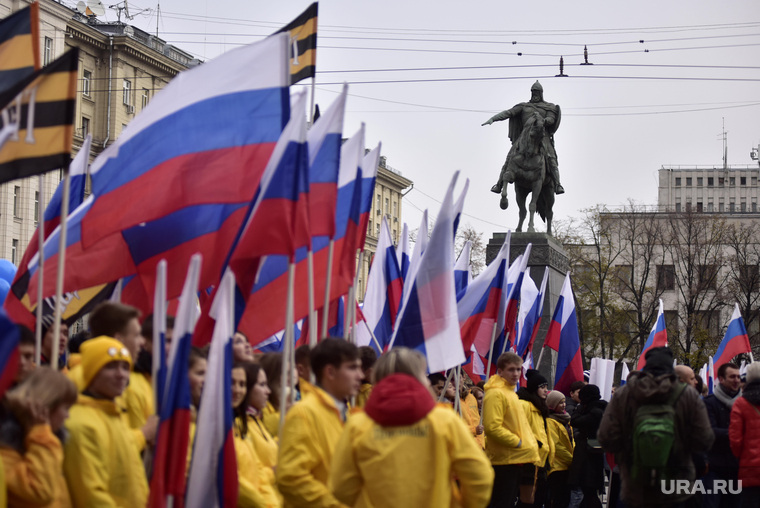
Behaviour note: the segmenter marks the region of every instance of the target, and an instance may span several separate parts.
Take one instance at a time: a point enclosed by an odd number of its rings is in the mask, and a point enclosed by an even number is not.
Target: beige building
[[[116,139],[131,119],[145,107],[154,95],[182,70],[199,63],[189,54],[149,34],[131,26],[119,23],[102,23],[95,17],[88,17],[52,0],[40,0],[40,40],[41,64],[46,64],[60,56],[70,47],[80,48],[79,76],[72,157],[76,154],[88,132],[93,136],[91,160]],[[14,181],[0,186],[0,257],[18,264],[38,224],[37,204],[41,199],[44,207],[48,203],[61,179],[61,170],[44,174],[41,194],[39,178],[35,177]],[[29,0],[0,0],[0,19],[30,4]]]
[[[658,203],[661,211],[685,211],[692,208],[698,212],[739,213],[758,213],[758,198],[760,194],[758,183],[760,168],[752,165],[742,166],[733,166],[724,167],[700,166],[679,166],[663,167],[659,172]]]

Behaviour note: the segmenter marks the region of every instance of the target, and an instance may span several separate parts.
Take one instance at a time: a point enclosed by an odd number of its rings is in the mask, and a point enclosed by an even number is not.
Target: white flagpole
[[[280,384],[281,388],[280,399],[280,411],[279,434],[281,437],[286,411],[288,394],[286,388],[290,385],[289,381],[291,364],[290,359],[293,346],[294,332],[293,325],[294,303],[294,285],[295,263],[291,259],[288,269],[288,288],[286,304],[285,330],[283,344],[282,363],[283,361]]]
[[[461,364],[456,369],[456,386],[455,405],[460,417],[462,416],[461,401],[460,393],[461,389]]]
[[[382,354],[383,349],[380,344],[374,333],[368,324],[365,317],[363,316],[362,315],[362,320],[364,323],[369,333],[371,338],[381,353]]]
[[[493,350],[496,336],[497,328],[498,324],[495,322],[493,326],[492,334],[489,351],[488,363],[485,369],[486,378],[488,379],[491,366],[492,362]],[[483,415],[481,410],[480,421],[481,426],[483,422]]]
[[[154,303],[152,349],[152,382],[156,405],[160,401],[163,394],[159,393],[158,378],[158,373],[161,365],[162,351],[159,349],[164,346],[160,334],[165,333],[166,319],[166,289],[167,267],[167,261],[163,258],[158,264],[156,268],[156,281],[154,291]]]
[[[510,338],[510,334],[508,332],[505,337],[505,339],[504,343],[502,347],[501,353],[502,355],[505,351],[506,353],[506,348]]]
[[[309,330],[309,344],[312,348],[316,346],[317,342],[317,328],[318,324],[316,319],[317,313],[315,307],[314,274],[313,253],[311,247],[310,247],[307,254],[308,276],[308,300],[309,312],[308,314],[310,323]]]
[[[538,361],[533,368],[538,369],[542,359],[544,352],[546,348],[544,347],[543,346],[539,355]]]
[[[355,336],[356,308],[358,300],[357,290],[359,278],[362,273],[364,257],[365,252],[364,252],[363,247],[358,253],[358,260],[354,283],[352,296],[350,300],[350,308],[351,322],[350,320],[352,343],[356,344]]]
[[[39,181],[38,219],[38,254],[39,258],[38,279],[38,287],[35,335],[35,363],[38,367],[41,363],[42,322],[43,304],[43,285],[44,263],[44,242],[45,238],[44,227],[44,210],[42,205],[44,200],[43,196],[44,184],[44,174],[39,174]]]
[[[328,256],[325,287],[323,313],[323,320],[321,333],[321,337],[324,338],[327,336],[330,298],[332,267],[334,251],[334,239],[331,237],[328,247]]]
[[[61,216],[58,263],[53,330],[53,349],[51,353],[51,367],[58,371],[59,350],[62,308],[61,303],[62,299],[66,244],[68,208],[69,210],[70,178],[69,167],[64,168],[64,183],[61,207]]]
[[[447,376],[446,380],[438,400],[438,402],[442,402],[444,398],[447,387],[450,383],[455,369],[451,368]]]

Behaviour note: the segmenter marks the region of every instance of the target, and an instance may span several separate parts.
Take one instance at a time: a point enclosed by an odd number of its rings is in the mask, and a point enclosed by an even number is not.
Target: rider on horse
[[[535,114],[544,119],[546,134],[543,140],[543,150],[546,157],[548,171],[554,182],[554,194],[564,194],[564,189],[560,183],[558,165],[553,136],[559,126],[561,118],[560,106],[549,103],[543,101],[543,88],[537,80],[531,88],[531,97],[530,102],[518,104],[512,108],[497,114],[481,125],[490,125],[495,121],[510,119],[509,126],[509,137],[513,144],[508,154],[507,159],[502,168],[498,182],[490,189],[495,193],[501,193],[503,181],[514,183],[514,175],[508,169],[509,163],[515,149],[515,144],[529,118]]]

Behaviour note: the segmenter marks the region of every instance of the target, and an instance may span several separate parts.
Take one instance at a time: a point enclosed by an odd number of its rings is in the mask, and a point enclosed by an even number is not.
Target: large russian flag
[[[654,347],[660,347],[667,346],[667,332],[662,300],[660,298],[659,303],[659,308],[656,320],[643,348],[638,360],[636,370],[641,370],[646,363],[645,356],[648,350]]]
[[[735,303],[733,313],[725,334],[713,358],[715,369],[715,375],[717,378],[717,369],[722,365],[731,361],[736,356],[743,353],[751,353],[751,347],[749,342],[748,335],[743,319],[741,315],[738,303]]]
[[[233,437],[233,415],[231,397],[232,344],[234,311],[233,293],[235,284],[233,273],[228,270],[225,274],[216,295],[213,307],[216,321],[208,357],[208,367],[199,409],[191,464],[187,480],[186,503],[187,508],[204,508],[208,507],[233,508],[237,506],[238,488],[237,465]],[[185,461],[185,456],[181,455],[174,458],[179,461]]]
[[[288,38],[287,34],[278,34],[256,43],[231,50],[208,62],[181,73],[168,84],[92,164],[92,190],[96,198],[84,225],[83,243],[87,248],[111,234],[170,214],[185,207],[212,203],[219,204],[248,203],[253,197],[267,163],[289,115]],[[141,206],[128,206],[138,202]]]
[[[191,397],[188,373],[190,348],[193,330],[198,317],[197,302],[198,281],[200,276],[201,256],[195,255],[191,260],[178,308],[167,365],[166,377],[160,395],[159,425],[153,461],[153,471],[150,484],[149,507],[154,508],[172,506],[180,508],[184,506],[186,455],[189,442],[190,414]]]
[[[515,352],[523,358],[532,350],[534,341],[539,329],[543,310],[545,290],[548,279],[548,266],[545,271],[540,290],[536,286],[531,277],[529,272],[523,280],[521,291],[521,303],[518,315],[518,321]]]
[[[367,280],[363,309],[362,311],[368,326],[384,350],[392,335],[399,308],[403,286],[394,247],[392,242],[390,229],[385,218],[383,216],[377,248]],[[364,327],[358,327],[356,339],[358,345],[369,345],[377,347],[371,339],[369,331]]]
[[[453,273],[454,257],[454,240],[453,236],[454,218],[453,190],[458,176],[458,171],[453,178],[442,203],[442,206],[428,245],[421,259],[415,278],[408,282],[412,287],[409,297],[399,313],[397,329],[391,341],[391,346],[405,346],[419,351],[426,355],[429,372],[439,372],[461,364],[465,359],[460,333]]]
[[[543,347],[549,347],[558,352],[557,365],[553,389],[558,390],[569,397],[569,387],[573,382],[583,380],[583,369],[575,306],[571,284],[570,274],[567,273]]]

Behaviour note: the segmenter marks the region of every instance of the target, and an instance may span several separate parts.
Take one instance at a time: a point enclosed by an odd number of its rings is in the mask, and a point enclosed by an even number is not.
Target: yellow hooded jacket
[[[469,393],[462,404],[462,412],[463,418],[473,436],[481,449],[485,449],[485,433],[483,432],[477,435],[477,427],[480,426],[480,412],[476,397],[471,393]]]
[[[314,386],[312,391],[290,409],[286,416],[281,438],[276,476],[277,485],[285,501],[284,506],[316,508],[325,508],[342,506],[330,492],[327,486],[333,452],[343,430],[343,422],[334,398],[319,387]]]
[[[571,437],[572,431],[572,427],[569,435],[565,426],[560,422],[552,418],[547,418],[547,426],[549,431],[550,437],[554,444],[555,453],[553,461],[551,461],[551,472],[563,471],[568,470],[572,462],[574,447],[574,443]]]
[[[269,433],[276,439],[278,438],[279,425],[280,421],[280,412],[276,410],[274,406],[271,402],[267,402],[267,404],[262,412],[262,422]]]
[[[275,508],[281,505],[274,489],[273,470],[263,465],[255,452],[249,433],[243,438],[237,428],[237,422],[233,433],[238,473],[238,508]]]
[[[273,469],[277,466],[278,445],[276,441],[268,431],[260,419],[252,415],[248,415],[248,434],[254,447],[255,452],[263,464],[268,467]]]
[[[107,506],[130,507],[145,506],[148,495],[148,487],[143,463],[120,408],[114,401],[94,398],[81,393],[76,403],[71,409],[66,425],[69,437],[65,444],[63,468],[68,484],[73,506]]]
[[[130,374],[130,382],[123,395],[123,401],[127,411],[127,415],[129,426],[134,429],[141,429],[146,423],[148,418],[155,413],[155,397],[151,383],[144,374],[132,371]]]
[[[360,386],[359,391],[355,398],[355,408],[363,408],[366,404],[368,400],[372,390],[372,384],[364,382]]]
[[[384,428],[364,413],[353,414],[335,450],[330,484],[333,491],[340,500],[353,507],[359,498],[369,506],[395,508],[400,506],[429,507],[448,507],[454,505],[455,494],[452,485],[452,477],[458,478],[462,498],[458,500],[465,507],[485,507],[490,499],[494,473],[487,459],[458,415],[447,406],[439,403],[422,419],[411,425]]]
[[[515,385],[507,384],[506,380],[497,374],[491,377],[485,385],[485,395],[483,403],[483,421],[486,438],[486,454],[493,465],[536,463],[539,459],[537,443],[515,391]]]
[[[538,459],[533,463],[538,467],[545,467],[547,459],[550,464],[554,459],[554,442],[547,433],[548,427],[548,417],[547,420],[547,428],[544,427],[544,419],[539,409],[528,400],[520,400],[524,412],[533,434],[536,440],[543,444],[538,450]]]
[[[26,451],[23,455],[11,448],[0,448],[0,455],[5,473],[5,483],[7,487],[8,507],[23,507],[34,506],[52,508],[63,508],[71,506],[68,489],[62,469],[63,457],[63,448],[59,439],[53,433],[49,425],[34,425],[25,437],[25,447]]]

